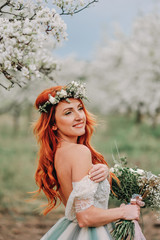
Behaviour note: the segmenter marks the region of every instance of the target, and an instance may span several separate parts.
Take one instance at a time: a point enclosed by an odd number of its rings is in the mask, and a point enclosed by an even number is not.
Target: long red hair
[[[38,120],[34,125],[33,131],[35,135],[40,146],[38,157],[39,158],[38,165],[35,175],[35,181],[39,188],[36,193],[40,193],[42,189],[45,194],[48,200],[48,204],[43,213],[45,215],[54,208],[56,207],[58,202],[61,203],[61,198],[58,191],[60,186],[57,178],[56,171],[54,165],[54,158],[58,143],[58,137],[55,131],[52,130],[52,127],[55,122],[55,113],[56,105],[48,106],[47,113],[43,112],[40,116]],[[77,143],[82,144],[86,146],[90,149],[92,156],[92,160],[93,164],[102,163],[108,165],[104,159],[104,157],[93,148],[90,143],[90,140],[93,133],[96,122],[92,114],[87,111],[82,101],[79,99],[83,106],[84,111],[86,116],[86,127],[84,135],[78,137]],[[57,87],[52,87],[43,91],[37,98],[35,102],[35,105],[37,109],[41,106],[48,101],[48,95],[51,94],[54,98],[56,91],[60,91],[62,88],[62,86],[55,86]],[[111,185],[112,177],[116,177],[111,173],[110,182]]]

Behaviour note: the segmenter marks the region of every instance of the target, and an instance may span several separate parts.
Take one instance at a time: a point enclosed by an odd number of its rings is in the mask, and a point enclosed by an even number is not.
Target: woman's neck
[[[72,138],[59,137],[59,143],[64,144],[64,145],[73,143],[77,144],[77,137],[75,138],[76,137]]]

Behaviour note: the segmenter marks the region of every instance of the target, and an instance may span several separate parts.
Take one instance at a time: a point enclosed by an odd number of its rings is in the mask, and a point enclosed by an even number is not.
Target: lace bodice
[[[73,189],[68,199],[65,211],[65,215],[70,221],[76,220],[76,212],[79,212],[84,210],[88,208],[92,205],[96,207],[106,209],[108,208],[108,204],[110,189],[110,185],[107,179],[99,183],[96,183],[90,180],[90,179],[87,175],[78,182],[74,182],[72,183],[73,187]]]

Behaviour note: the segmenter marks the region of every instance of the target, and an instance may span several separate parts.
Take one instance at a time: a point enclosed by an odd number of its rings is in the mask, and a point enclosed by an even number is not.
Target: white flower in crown
[[[66,90],[62,89],[62,90],[56,93],[60,98],[64,98],[67,97],[67,93]]]
[[[68,102],[70,102],[68,98],[78,98],[83,99],[83,98],[87,99],[85,89],[85,85],[78,82],[72,81],[72,82],[68,84],[65,88],[63,88],[59,91],[56,92],[55,97],[51,96],[51,94],[48,95],[48,101],[47,101],[41,106],[39,106],[39,110],[41,113],[43,112],[47,113],[48,111],[48,106],[52,104],[53,105],[54,105],[60,102],[60,101],[65,99]]]
[[[83,88],[81,90],[81,94],[85,96],[86,95],[86,91],[84,85]]]
[[[77,87],[80,85],[76,82],[74,82],[74,86]]]
[[[57,102],[56,98],[51,96],[49,93],[49,102],[52,104],[56,104]]]

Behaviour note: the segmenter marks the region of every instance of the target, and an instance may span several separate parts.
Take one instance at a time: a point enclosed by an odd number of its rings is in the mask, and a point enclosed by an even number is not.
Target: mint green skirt
[[[110,234],[110,232],[108,228],[108,225],[97,227],[88,227],[80,228],[77,222],[69,221],[67,218],[63,217],[40,239],[43,240],[113,240],[113,239]]]

